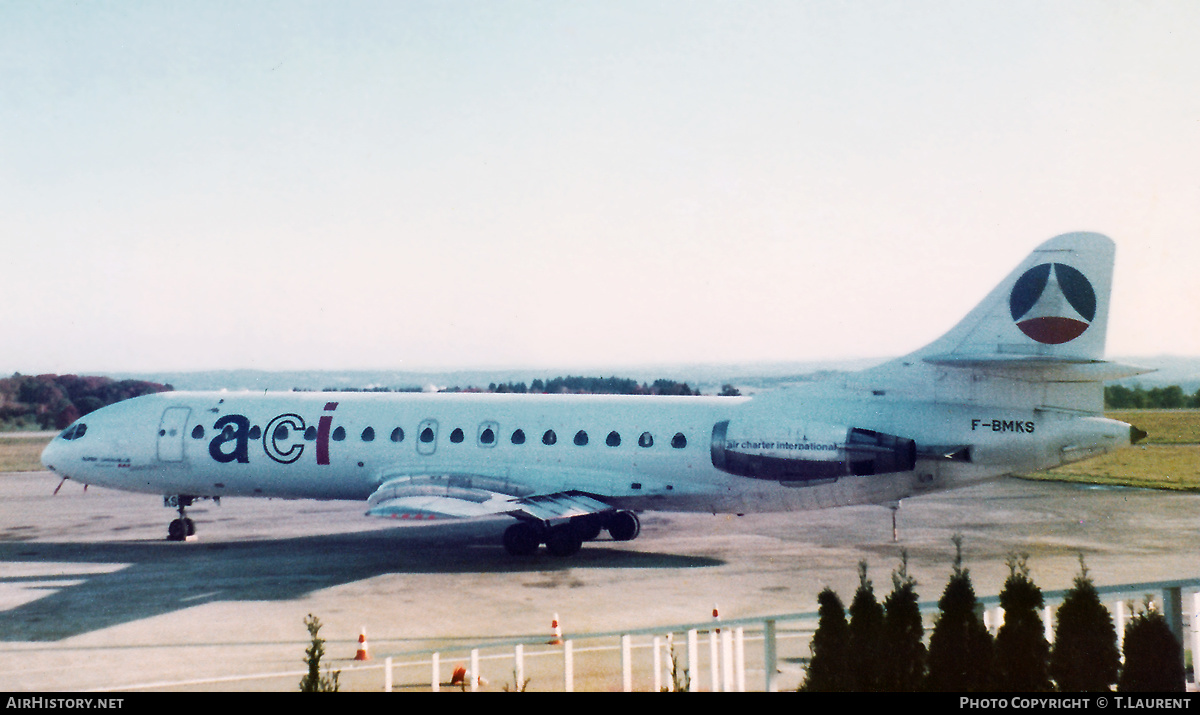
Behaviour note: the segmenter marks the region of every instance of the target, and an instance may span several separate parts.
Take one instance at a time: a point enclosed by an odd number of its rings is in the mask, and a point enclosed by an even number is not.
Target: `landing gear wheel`
[[[164,496],[164,505],[171,506],[177,509],[179,517],[169,523],[167,541],[185,541],[196,533],[194,521],[186,516],[186,508],[194,502],[195,497],[188,495]]]
[[[180,519],[175,519],[169,523],[167,540],[172,541],[185,541],[187,536],[189,535],[188,520]],[[189,532],[194,533],[194,526]]]
[[[618,511],[609,516],[606,527],[612,539],[616,541],[628,541],[637,537],[640,532],[640,521],[635,513],[628,511]]]
[[[536,552],[541,542],[538,531],[532,524],[525,522],[519,522],[505,529],[503,539],[505,548],[509,554],[516,556],[529,556]]]
[[[596,515],[588,515],[575,518],[570,522],[583,542],[595,540],[599,535],[602,528],[602,520]]]
[[[566,524],[552,528],[546,540],[547,551],[555,556],[564,557],[571,556],[578,552],[582,545],[582,540],[576,530],[570,524]]]

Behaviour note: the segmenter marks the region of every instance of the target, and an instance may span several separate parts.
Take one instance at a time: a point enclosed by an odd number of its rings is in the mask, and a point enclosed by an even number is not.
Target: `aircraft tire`
[[[532,525],[526,522],[519,522],[505,529],[503,538],[505,549],[512,556],[529,556],[536,552],[540,544],[540,539],[537,529]]]
[[[188,528],[183,519],[176,519],[171,521],[168,527],[168,533],[167,540],[172,541],[185,541],[188,534]]]
[[[602,521],[597,515],[588,515],[577,517],[570,522],[574,528],[583,542],[595,540],[599,535],[602,528]]]
[[[554,556],[565,557],[574,555],[581,549],[582,540],[576,531],[568,524],[551,529],[546,541],[547,550]]]
[[[183,519],[186,531],[185,532],[186,536],[193,536],[196,532],[195,525],[192,519],[188,518]]]
[[[640,521],[634,512],[624,510],[613,513],[607,521],[606,527],[612,539],[616,541],[629,541],[637,537],[640,532]]]

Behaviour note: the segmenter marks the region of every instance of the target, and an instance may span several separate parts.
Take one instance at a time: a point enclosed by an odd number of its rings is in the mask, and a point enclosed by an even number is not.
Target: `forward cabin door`
[[[191,409],[187,407],[169,407],[164,412],[160,421],[157,442],[157,454],[159,461],[177,463],[183,461],[184,435]]]

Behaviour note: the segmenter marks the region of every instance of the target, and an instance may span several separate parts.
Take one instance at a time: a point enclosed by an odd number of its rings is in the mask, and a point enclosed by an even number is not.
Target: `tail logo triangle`
[[[1066,343],[1076,339],[1086,331],[1096,316],[1097,301],[1094,289],[1082,272],[1064,263],[1043,263],[1029,269],[1015,282],[1009,300],[1011,315],[1017,326],[1026,335],[1039,343],[1055,345]]]

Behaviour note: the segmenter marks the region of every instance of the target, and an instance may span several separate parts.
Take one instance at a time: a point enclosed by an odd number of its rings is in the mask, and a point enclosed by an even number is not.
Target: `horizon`
[[[944,334],[1034,248],[1054,235],[1081,229],[1102,232],[1118,244],[1107,345],[1108,355],[1200,355],[1199,213],[1195,209],[1200,176],[1200,5],[1003,2],[886,4],[658,2],[400,4],[366,1],[332,4],[179,2],[163,5],[9,4],[0,9],[0,124],[0,198],[9,300],[0,307],[0,373],[346,370],[560,369],[564,366],[866,360],[906,354]]]

